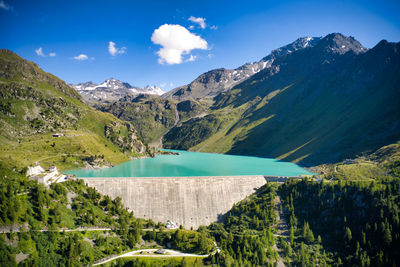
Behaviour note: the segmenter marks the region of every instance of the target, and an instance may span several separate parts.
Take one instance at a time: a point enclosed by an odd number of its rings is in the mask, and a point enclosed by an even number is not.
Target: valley
[[[398,75],[400,69],[399,44],[382,41],[370,49],[363,47],[355,38],[333,33],[321,38],[300,38],[288,45],[275,50],[258,62],[246,64],[234,70],[217,69],[204,73],[186,87],[179,87],[160,96],[140,95],[136,97],[125,97],[111,104],[96,104],[99,110],[109,112],[121,119],[131,122],[146,142],[159,145],[161,139],[164,148],[276,158],[297,163],[308,167],[326,163],[332,163],[373,151],[384,145],[397,142],[400,137]],[[181,120],[177,120],[176,112]],[[365,77],[379,77],[374,79]]]
[[[189,84],[177,87],[165,93],[158,87],[137,87],[113,78],[99,84],[88,82],[70,85],[8,49],[0,49],[0,225],[5,230],[0,232],[0,266],[74,266],[102,264],[108,266],[396,266],[400,260],[394,249],[399,244],[400,112],[400,44],[383,40],[369,50],[354,38],[336,32],[322,37],[303,37],[273,51],[259,61],[248,63],[234,69],[215,69],[202,74]],[[49,172],[57,168],[67,176],[63,181],[53,180],[42,182],[44,174],[27,174],[40,167]],[[149,164],[161,160],[160,165]],[[189,156],[190,162],[181,159]]]

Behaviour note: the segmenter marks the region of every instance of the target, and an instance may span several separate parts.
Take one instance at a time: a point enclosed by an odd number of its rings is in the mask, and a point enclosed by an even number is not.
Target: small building
[[[56,137],[60,137],[65,135],[62,133],[56,133],[51,136]]]
[[[33,176],[38,175],[44,172],[45,170],[39,165],[34,166],[36,167],[28,167],[28,170],[26,174],[28,176]]]
[[[178,224],[169,220],[166,222],[166,229],[178,229]]]
[[[67,175],[61,174],[58,170],[56,166],[52,166],[46,171],[39,165],[37,166],[28,168],[27,175],[30,179],[38,181],[38,182],[47,186],[53,183],[58,183],[67,181],[70,177]]]
[[[56,166],[51,166],[48,171],[53,172],[58,172],[58,170]]]

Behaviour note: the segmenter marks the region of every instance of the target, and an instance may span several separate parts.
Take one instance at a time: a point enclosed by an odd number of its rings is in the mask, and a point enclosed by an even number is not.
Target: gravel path
[[[279,196],[276,196],[275,201],[274,199],[275,205],[275,211],[277,224],[276,226],[277,232],[278,233],[273,236],[287,238],[288,236],[288,226],[285,220],[281,211],[281,206],[282,204]],[[279,256],[278,262],[277,263],[277,267],[285,267],[285,265],[283,261],[281,256],[282,252],[278,248],[275,241],[275,244],[273,245],[273,249],[277,251]]]

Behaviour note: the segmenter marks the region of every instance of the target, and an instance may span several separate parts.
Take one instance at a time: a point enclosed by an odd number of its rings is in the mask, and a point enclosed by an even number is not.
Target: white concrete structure
[[[193,227],[195,229],[202,225],[207,225],[213,222],[218,221],[219,217],[223,215],[231,209],[234,204],[242,200],[267,182],[264,176],[217,176],[213,177],[164,177],[142,178],[135,177],[129,178],[84,178],[85,183],[92,187],[94,187],[100,192],[113,198],[120,196],[125,206],[134,211],[136,217],[151,219],[157,222],[165,222],[169,220],[173,221],[187,228]]]
[[[67,175],[61,174],[59,172],[56,166],[52,166],[48,171],[46,171],[39,165],[37,166],[28,168],[27,175],[30,179],[37,180],[39,184],[40,183],[47,185],[51,185],[50,184],[55,182],[56,183],[63,182],[67,180]]]
[[[169,220],[166,222],[166,229],[177,229],[178,227],[178,225],[176,223]]]
[[[38,165],[34,167],[28,167],[27,176],[31,176],[38,175],[44,172],[45,170],[39,165]]]

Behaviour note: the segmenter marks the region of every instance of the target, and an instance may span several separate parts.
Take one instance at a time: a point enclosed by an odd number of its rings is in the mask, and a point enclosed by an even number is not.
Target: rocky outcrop
[[[105,126],[105,136],[115,144],[123,151],[136,152],[141,154],[147,151],[146,147],[141,140],[138,139],[136,132],[133,126],[129,123],[125,123],[111,122]],[[127,135],[125,136],[120,135],[121,131],[121,126],[125,126],[128,131]]]

